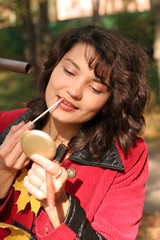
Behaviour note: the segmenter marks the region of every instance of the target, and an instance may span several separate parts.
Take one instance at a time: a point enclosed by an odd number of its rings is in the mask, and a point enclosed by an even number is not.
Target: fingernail
[[[33,128],[34,124],[32,121],[29,121],[27,126],[29,130]]]
[[[39,159],[38,155],[34,154],[32,156],[31,154],[31,159],[36,161],[37,160]]]

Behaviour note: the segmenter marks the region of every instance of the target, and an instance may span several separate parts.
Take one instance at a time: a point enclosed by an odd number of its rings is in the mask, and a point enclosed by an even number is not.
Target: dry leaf
[[[25,209],[26,206],[28,202],[30,202],[31,208],[32,211],[37,215],[38,212],[41,206],[40,200],[39,202],[38,200],[34,198],[35,197],[31,195],[31,196],[28,195],[26,190],[23,184],[23,180],[24,178],[27,174],[27,169],[24,168],[22,171],[21,175],[17,178],[13,186],[14,186],[15,190],[20,191],[20,194],[18,200],[17,199],[18,212]]]
[[[12,225],[0,222],[0,227],[2,228],[6,228],[10,230],[11,232],[8,236],[3,239],[6,240],[15,240],[19,239],[24,240],[29,240],[30,238],[30,234],[26,232],[20,228],[16,227]]]

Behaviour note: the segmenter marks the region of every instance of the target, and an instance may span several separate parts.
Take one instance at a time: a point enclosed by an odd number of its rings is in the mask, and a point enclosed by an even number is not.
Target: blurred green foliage
[[[148,73],[148,77],[149,81],[152,91],[152,105],[156,104],[158,93],[158,78],[157,69],[155,64],[152,58],[153,54],[153,40],[154,40],[152,11],[148,11],[144,12],[126,12],[108,15],[101,17],[97,23],[98,24],[110,29],[114,29],[122,32],[126,35],[131,38],[143,48],[147,51],[152,61],[152,65]],[[19,101],[21,102],[26,99],[32,96],[32,91],[31,80],[27,81],[32,75],[29,77],[22,74],[17,74],[16,77],[12,77],[8,72],[6,75],[0,73],[0,83],[1,87],[0,94],[0,109],[5,105],[5,109],[12,109],[16,107]],[[23,38],[24,30],[21,26],[14,26],[16,27],[11,27],[0,29],[0,57],[19,60],[24,60],[24,42]],[[50,32],[52,41],[61,33],[65,31],[74,27],[78,27],[87,24],[92,24],[92,18],[81,18],[79,19],[73,19],[62,21],[49,22]],[[8,86],[10,90],[7,90],[7,86]],[[14,96],[14,91],[15,93],[16,96]],[[10,102],[9,106],[7,104]],[[15,84],[15,86],[12,85]]]
[[[57,36],[65,31],[69,30],[70,29],[75,27],[79,27],[83,25],[90,24],[92,24],[93,23],[91,18],[78,18],[76,19],[72,19],[61,21],[50,22],[50,27],[51,39],[52,41],[57,38]]]
[[[22,28],[18,26],[14,27],[11,27],[0,29],[0,57],[15,59],[22,59],[23,57],[24,47],[24,43],[22,35]]]
[[[1,71],[0,74],[0,111],[4,110],[6,111],[25,107],[27,102],[31,99],[35,92],[32,79],[32,75],[28,75],[10,72],[4,71],[6,72]]]
[[[133,12],[135,13],[127,12],[119,13],[112,15],[108,15],[101,17],[98,23],[102,25],[107,28],[114,29],[122,32],[126,35],[130,37],[136,42],[147,49],[151,57],[153,52],[152,48],[153,44],[153,28],[152,11],[147,11],[145,12]],[[23,57],[24,49],[24,43],[23,38],[24,30],[19,25],[15,27],[11,27],[5,28],[0,30],[0,53],[1,57],[11,57],[11,55],[14,57]],[[51,40],[54,40],[57,36],[59,34],[65,31],[74,27],[78,27],[87,24],[92,24],[92,18],[80,18],[78,19],[72,19],[61,21],[50,22],[50,28]]]
[[[152,57],[153,51],[153,42],[154,38],[153,29],[153,22],[152,11],[147,11],[145,12],[128,12],[118,13],[115,15],[111,15],[104,17],[103,21],[103,25],[107,28],[111,28],[119,31],[123,33],[127,36],[134,40],[137,43],[143,48],[147,50],[148,54]]]

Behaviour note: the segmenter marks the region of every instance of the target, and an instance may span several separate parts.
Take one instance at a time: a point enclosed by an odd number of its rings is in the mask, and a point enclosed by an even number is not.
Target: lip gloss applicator
[[[63,99],[62,97],[61,99],[57,101],[57,102],[52,105],[46,110],[36,118],[31,122],[34,123],[37,121],[48,112],[53,108],[57,106]]]
[[[29,158],[34,154],[38,154],[43,156],[51,160],[55,157],[56,153],[56,147],[55,143],[51,137],[46,133],[42,131],[33,129],[34,130],[26,130],[22,135],[21,144],[24,152]],[[48,173],[50,172],[45,171],[46,179],[47,199],[47,204],[50,210],[52,210],[55,205],[55,190],[53,182],[52,174]],[[64,98],[61,98],[36,118],[31,122],[34,123],[37,121],[48,112],[59,104],[63,99]]]

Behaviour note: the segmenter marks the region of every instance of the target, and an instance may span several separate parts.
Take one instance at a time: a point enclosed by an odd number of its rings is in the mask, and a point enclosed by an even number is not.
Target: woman
[[[51,49],[43,70],[38,79],[38,97],[29,103],[29,109],[24,109],[1,113],[1,140],[2,144],[0,150],[0,171],[3,176],[1,180],[1,221],[15,225],[33,233],[35,239],[135,239],[142,214],[145,190],[144,186],[148,176],[147,148],[144,140],[139,137],[144,129],[145,121],[143,115],[143,111],[149,98],[150,93],[145,74],[146,66],[148,59],[146,54],[129,40],[117,32],[94,26],[85,26],[67,32],[56,41]],[[57,108],[47,114],[36,123],[34,127],[49,134],[55,142],[57,147],[62,143],[68,147],[68,152],[60,164],[39,155],[31,155],[31,163],[22,151],[20,141],[22,133],[27,129],[34,126],[31,121],[59,99],[63,99]],[[34,196],[42,205],[36,215],[28,202],[23,211],[18,211],[16,202],[20,197],[20,193],[13,184],[15,180],[20,174],[22,169],[28,167],[28,172],[24,179],[24,185],[28,193]],[[51,211],[45,202],[47,197],[45,171],[49,171],[53,178],[53,183],[55,187],[55,205]],[[3,229],[0,234],[5,237],[9,232]]]

